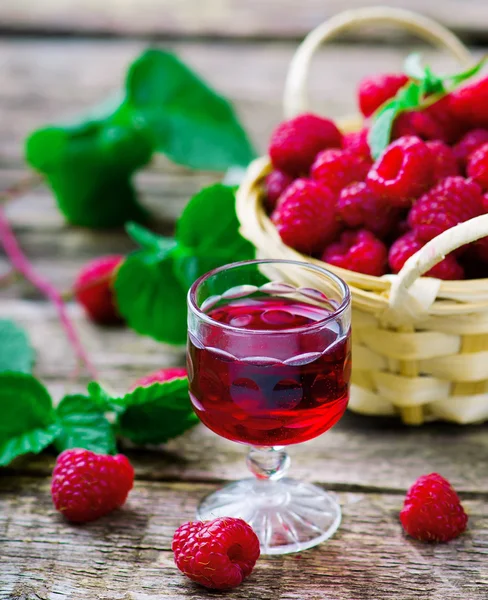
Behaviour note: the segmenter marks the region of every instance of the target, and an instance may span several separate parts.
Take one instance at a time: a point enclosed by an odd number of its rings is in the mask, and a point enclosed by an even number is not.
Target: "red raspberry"
[[[90,318],[95,322],[102,324],[114,324],[120,322],[121,318],[116,308],[112,286],[116,270],[124,259],[123,255],[110,255],[97,258],[85,264],[78,274],[74,286],[74,291],[76,299],[84,308]]]
[[[410,211],[408,221],[410,228],[416,231],[417,236],[420,240],[429,241],[444,231],[460,223],[479,215],[483,213],[481,190],[477,184],[461,177],[457,176],[444,179],[417,201]]]
[[[450,103],[451,101],[449,94],[444,96],[434,103],[424,108],[423,112],[434,120],[441,129],[442,133],[440,139],[449,144],[453,144],[462,136],[466,129],[464,125],[457,120],[452,114]]]
[[[192,580],[208,588],[224,590],[236,587],[251,573],[260,554],[259,540],[251,527],[243,519],[223,517],[209,521],[201,522],[189,522],[179,527],[174,534],[172,545],[176,565],[180,571]]]
[[[437,473],[433,473],[420,477],[408,490],[400,516],[401,523],[406,533],[412,537],[421,541],[440,542],[447,542],[457,537],[466,530],[468,518],[461,504],[458,496],[448,481]]]
[[[343,222],[349,227],[354,228],[363,227],[380,237],[386,236],[392,229],[398,220],[399,214],[399,210],[389,205],[381,198],[371,191],[367,184],[363,182],[354,183],[344,188],[341,192],[337,202],[337,207],[338,213]]]
[[[450,109],[454,118],[474,128],[488,128],[488,77],[487,77],[455,90],[450,94]]]
[[[404,136],[416,136],[424,140],[440,140],[445,141],[443,129],[439,123],[431,116],[427,113],[422,111],[408,111],[400,114],[396,119],[393,126],[392,139],[397,139]]]
[[[413,200],[419,197],[432,183],[434,161],[430,151],[426,144],[414,135],[400,138],[389,145],[372,167],[366,179],[367,183],[375,193],[386,198],[395,206],[406,207],[411,205]]]
[[[326,248],[322,256],[323,261],[342,268],[370,275],[379,276],[383,275],[386,271],[387,257],[387,247],[369,231],[363,229],[356,231],[346,231],[342,233],[338,242],[333,243]]]
[[[369,163],[346,150],[334,149],[328,149],[319,153],[311,168],[310,174],[312,178],[330,189],[337,194],[347,185],[353,182],[364,180],[369,170]]]
[[[391,269],[393,273],[398,273],[403,267],[408,258],[413,255],[422,248],[426,244],[417,238],[415,232],[408,232],[393,243],[389,251],[388,260]],[[463,280],[465,275],[463,268],[457,261],[454,255],[450,254],[426,273],[425,276],[432,277],[444,280]]]
[[[187,377],[187,370],[183,367],[169,367],[160,369],[138,379],[133,385],[131,389],[134,389],[138,387],[146,387],[151,385],[154,383],[161,383],[178,378],[183,378]]]
[[[317,154],[322,150],[333,147],[339,148],[342,144],[342,135],[336,126],[331,120],[308,113],[280,123],[272,134],[269,149],[269,154],[274,168],[285,172],[293,176],[298,176],[307,174]]]
[[[403,87],[408,81],[408,77],[400,72],[393,74],[381,74],[368,77],[361,80],[358,87],[358,101],[360,110],[365,117],[369,117],[381,106],[388,100],[396,95],[399,89]]]
[[[54,505],[68,520],[75,522],[85,522],[94,520],[122,506],[133,486],[134,470],[127,458],[120,454],[113,456],[97,454],[83,449],[71,449],[63,451],[58,457],[53,472],[52,479],[51,492]]]
[[[470,178],[480,185],[485,192],[488,190],[488,143],[483,145],[476,150],[469,156],[467,166],[467,173]]]
[[[486,143],[488,143],[488,129],[473,129],[466,133],[458,143],[453,148],[454,154],[461,168],[465,170],[469,156],[473,153],[473,152]]]
[[[433,158],[433,179],[435,183],[450,176],[460,175],[460,171],[458,163],[452,149],[441,141],[434,140],[432,141],[427,141],[426,145],[429,149]]]
[[[277,207],[272,216],[272,220],[275,224],[284,243],[298,251],[311,254],[318,251],[334,238],[339,228],[335,205],[335,196],[331,190],[315,181],[304,179],[298,179],[290,185],[281,197]]]
[[[280,196],[293,181],[292,177],[281,171],[277,170],[272,170],[265,179],[266,199],[266,205],[269,211],[275,210],[274,209]]]
[[[344,134],[342,148],[361,158],[372,163],[372,159],[368,139],[369,129],[365,127],[359,131]]]

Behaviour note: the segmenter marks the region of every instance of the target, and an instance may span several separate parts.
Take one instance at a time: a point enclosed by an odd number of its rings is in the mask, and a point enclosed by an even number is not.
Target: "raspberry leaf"
[[[24,330],[18,325],[12,321],[8,320],[0,319],[0,372],[9,371],[13,371],[27,373],[31,372],[34,360],[34,351]]]
[[[131,66],[128,72],[126,83],[128,102],[139,111],[140,116],[150,128],[155,137],[157,150],[165,154],[174,162],[198,169],[223,170],[233,165],[247,165],[255,156],[255,152],[237,117],[231,104],[205,84],[200,78],[173,54],[155,49],[148,49]]]
[[[26,374],[5,372],[0,374],[0,404],[2,408],[2,418],[0,422],[0,466],[8,465],[15,457],[28,453],[38,453],[51,444],[60,433],[60,428],[57,422],[50,395],[42,384],[31,375]]]
[[[83,448],[97,453],[112,454],[116,452],[116,442],[112,426],[105,416],[103,406],[95,402],[90,398],[83,395],[69,395],[64,397],[58,406],[56,412],[61,431],[55,441],[56,448],[60,451],[71,448]]]
[[[117,414],[117,429],[119,434],[137,444],[154,444],[163,443],[182,434],[186,430],[198,423],[198,419],[194,413],[189,399],[188,388],[188,378],[175,379],[161,383],[155,383],[146,387],[139,387],[121,397],[111,397],[97,384],[91,384],[90,393],[102,397],[108,398],[108,402]]]

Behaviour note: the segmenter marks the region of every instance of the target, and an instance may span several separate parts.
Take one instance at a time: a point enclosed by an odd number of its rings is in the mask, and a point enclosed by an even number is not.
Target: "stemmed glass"
[[[188,293],[189,327],[187,362],[191,401],[200,420],[218,435],[250,446],[247,464],[254,477],[233,483],[204,498],[198,509],[198,519],[210,519],[222,516],[240,517],[251,525],[260,539],[263,554],[282,554],[310,548],[330,537],[338,528],[341,518],[340,506],[332,497],[318,486],[284,477],[290,462],[284,447],[317,437],[333,426],[343,416],[349,397],[350,362],[350,295],[348,287],[341,279],[324,269],[310,264],[284,260],[255,260],[226,265],[207,273],[195,282]]]

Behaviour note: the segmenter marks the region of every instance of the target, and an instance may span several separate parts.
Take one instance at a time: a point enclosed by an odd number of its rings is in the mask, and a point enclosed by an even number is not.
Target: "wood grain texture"
[[[292,0],[212,0],[159,0],[106,0],[102,2],[95,0],[45,0],[38,2],[31,0],[2,0],[0,12],[2,28],[25,31],[128,34],[147,35],[246,37],[256,38],[263,37],[292,38],[301,37],[324,20],[345,9],[360,8],[375,4],[370,0],[349,0],[346,5],[340,0],[303,0],[299,2]],[[488,7],[483,0],[434,0],[430,2],[419,0],[392,0],[386,5],[410,9],[432,17],[453,30],[467,34],[485,34],[488,15]],[[373,30],[377,37],[382,35],[381,31]]]
[[[191,598],[197,600],[213,596],[182,577],[174,565],[170,549],[173,532],[180,523],[192,518],[199,499],[214,490],[215,486],[179,483],[137,482],[124,509],[83,527],[66,524],[51,506],[48,481],[7,476],[0,479],[0,555],[2,564],[0,596],[2,600],[17,598],[55,600],[150,600]],[[485,500],[463,500],[470,515],[471,531],[450,544],[438,546],[418,543],[403,536],[397,519],[403,497],[389,494],[341,493],[339,498],[343,508],[343,523],[337,535],[319,547],[302,554],[260,559],[251,577],[241,586],[224,597],[239,600],[371,600],[381,598],[405,600],[480,600],[486,598],[488,541],[488,506]]]

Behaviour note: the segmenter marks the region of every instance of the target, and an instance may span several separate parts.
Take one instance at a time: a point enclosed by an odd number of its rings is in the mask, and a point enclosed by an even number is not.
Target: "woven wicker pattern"
[[[481,216],[445,232],[430,242],[409,259],[400,273],[379,278],[344,270],[303,255],[284,245],[264,210],[262,200],[262,181],[270,169],[269,159],[264,157],[251,164],[237,194],[237,209],[243,235],[256,245],[259,257],[301,260],[325,266],[345,280],[351,288],[353,305],[353,370],[350,409],[372,415],[400,415],[405,423],[415,425],[434,419],[442,419],[464,424],[488,419],[488,279],[454,282],[422,277],[430,268],[459,246],[488,235],[488,215]],[[290,67],[284,98],[285,114],[291,116],[306,109],[305,83],[309,64],[313,54],[322,42],[347,29],[363,23],[392,23],[400,25],[445,48],[464,64],[471,62],[469,53],[457,38],[434,22],[406,11],[379,7],[342,13],[310,33],[298,49]],[[342,120],[342,130],[351,131],[360,127],[362,122],[358,118]],[[314,285],[321,288],[317,280]]]

